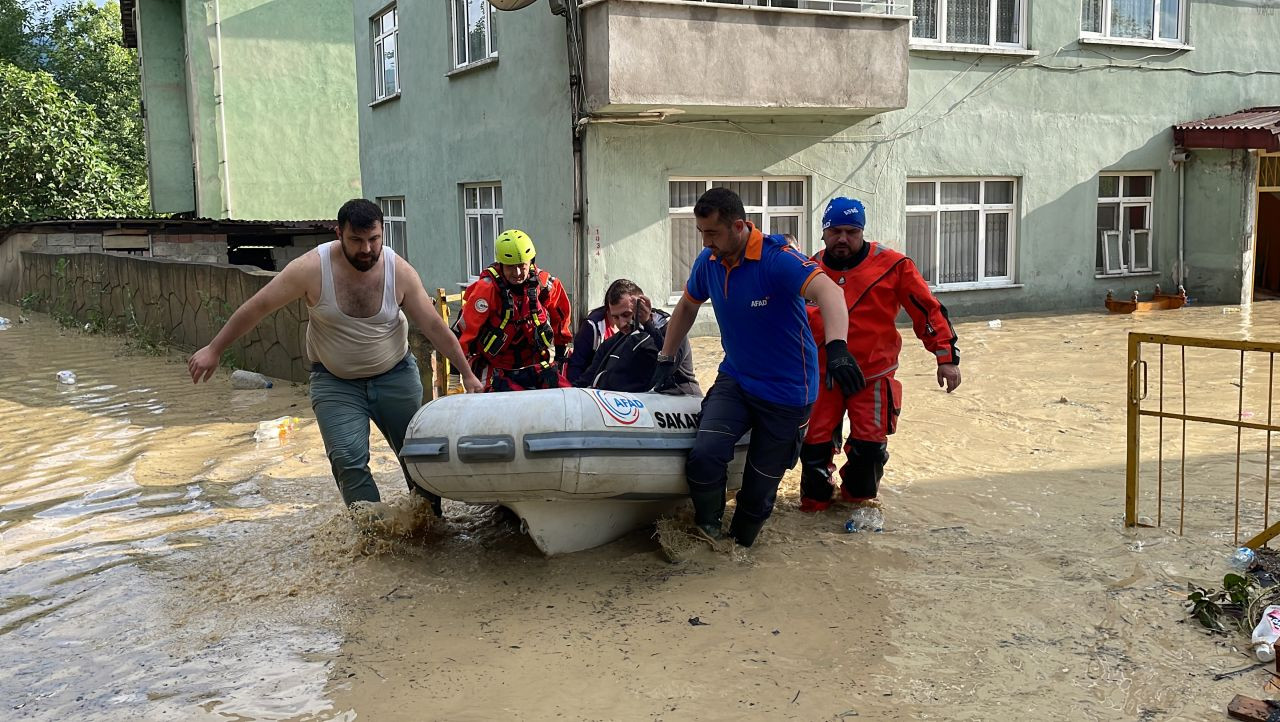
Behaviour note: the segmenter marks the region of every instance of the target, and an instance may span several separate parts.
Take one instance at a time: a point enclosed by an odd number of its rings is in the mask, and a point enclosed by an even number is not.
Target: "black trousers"
[[[746,393],[732,376],[721,373],[704,399],[697,437],[686,464],[686,473],[690,490],[695,493],[723,490],[727,484],[727,471],[738,440],[749,431],[751,435],[741,487],[737,495],[737,513],[752,521],[763,522],[771,515],[781,477],[796,464],[805,434],[812,405],[791,406],[768,402]]]

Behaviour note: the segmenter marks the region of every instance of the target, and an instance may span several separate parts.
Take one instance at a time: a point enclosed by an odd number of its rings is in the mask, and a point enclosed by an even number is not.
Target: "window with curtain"
[[[906,253],[916,264],[924,278],[934,287],[981,286],[1009,285],[1013,282],[1012,264],[1016,232],[1016,178],[947,178],[943,179],[910,179],[906,189]]]
[[[1081,35],[1087,37],[1095,37],[1162,42],[1183,42],[1185,34],[1185,16],[1187,0],[1082,0]]]
[[[495,260],[494,240],[504,229],[502,186],[496,183],[484,184],[467,184],[462,186],[464,215],[464,253],[468,280],[475,280],[483,269]]]
[[[393,5],[371,19],[373,42],[373,101],[395,96],[400,92],[400,79],[398,71],[398,12],[396,6]]]
[[[913,0],[912,42],[920,44],[967,45],[1025,47],[1024,23],[1026,0]]]
[[[454,67],[461,67],[482,61],[498,55],[498,42],[497,32],[494,22],[494,10],[486,0],[452,0],[453,41],[454,51]]]
[[[1152,217],[1154,193],[1154,174],[1147,172],[1133,173],[1104,173],[1099,176],[1097,210],[1095,268],[1097,274],[1120,276],[1153,272],[1153,250]]]
[[[683,291],[694,261],[703,248],[701,239],[697,231],[693,207],[701,194],[713,187],[726,187],[737,193],[742,199],[748,220],[767,234],[791,235],[797,248],[803,251],[807,250],[805,222],[807,182],[805,178],[768,176],[745,178],[674,178],[669,181],[670,263],[670,303],[676,302]]]

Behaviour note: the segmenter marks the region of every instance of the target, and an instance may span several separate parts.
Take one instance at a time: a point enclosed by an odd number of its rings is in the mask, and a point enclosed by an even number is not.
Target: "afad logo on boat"
[[[628,394],[613,391],[593,389],[590,393],[601,411],[603,420],[606,426],[617,426],[637,428],[652,428],[654,424],[652,415],[645,405],[643,401]]]

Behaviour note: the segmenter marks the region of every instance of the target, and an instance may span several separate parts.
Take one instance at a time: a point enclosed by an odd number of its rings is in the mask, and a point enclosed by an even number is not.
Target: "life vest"
[[[488,277],[496,286],[502,307],[488,315],[486,325],[477,335],[477,347],[486,357],[493,358],[507,350],[514,362],[514,368],[550,364],[554,347],[554,334],[548,309],[551,291],[555,278],[545,271],[539,270],[525,282],[517,286],[507,283],[496,263],[482,270],[481,279]],[[532,341],[532,345],[513,344],[525,330]]]

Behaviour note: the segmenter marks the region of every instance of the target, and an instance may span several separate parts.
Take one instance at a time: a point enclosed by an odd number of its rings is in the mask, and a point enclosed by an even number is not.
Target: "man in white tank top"
[[[213,375],[226,348],[274,311],[301,297],[308,304],[307,352],[312,365],[310,396],[335,479],[345,503],[381,500],[368,466],[370,421],[376,425],[398,455],[411,419],[421,405],[423,391],[415,359],[408,349],[406,315],[461,373],[466,392],[482,392],[483,385],[471,370],[455,336],[442,321],[413,266],[383,245],[382,212],[376,204],[362,198],[346,202],[338,212],[338,237],[288,264],[278,275],[234,312],[212,341],[193,355],[188,364],[192,382],[206,381]],[[440,514],[440,499],[414,486],[405,473],[409,488],[429,498],[436,513]]]

